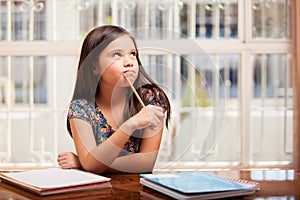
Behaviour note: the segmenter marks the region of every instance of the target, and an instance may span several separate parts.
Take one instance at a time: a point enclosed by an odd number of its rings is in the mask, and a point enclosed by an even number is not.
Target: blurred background
[[[147,71],[164,89],[170,98],[172,106],[172,119],[170,127],[165,130],[158,160],[157,167],[243,168],[264,167],[290,167],[293,163],[293,114],[293,41],[292,26],[294,22],[291,10],[294,0],[142,0],[0,0],[0,164],[0,168],[56,166],[57,153],[65,151],[74,151],[72,140],[66,129],[66,119],[68,104],[71,98],[75,81],[79,53],[84,36],[94,27],[106,24],[120,25],[130,31],[136,38],[140,49],[142,62]]]

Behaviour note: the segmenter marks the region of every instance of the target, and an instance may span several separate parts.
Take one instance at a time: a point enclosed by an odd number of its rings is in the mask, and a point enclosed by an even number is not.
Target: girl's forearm
[[[137,153],[119,157],[111,164],[110,168],[114,169],[118,171],[126,172],[131,173],[142,173],[151,172],[153,169],[157,156],[157,152],[152,152],[148,153]]]
[[[82,166],[84,170],[89,171],[95,173],[101,173],[105,171],[109,168],[111,168],[112,163],[115,161],[118,156],[124,145],[128,140],[130,136],[134,129],[129,128],[127,121],[122,126],[113,133],[107,140],[103,142],[99,145],[93,148],[85,155],[81,156],[80,161],[81,159]]]

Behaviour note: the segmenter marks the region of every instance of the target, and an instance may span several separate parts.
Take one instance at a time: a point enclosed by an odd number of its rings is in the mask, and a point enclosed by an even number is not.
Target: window
[[[56,165],[56,154],[62,151],[75,151],[65,126],[66,109],[72,94],[79,51],[82,40],[88,31],[95,26],[106,24],[117,24],[131,31],[138,41],[144,66],[148,72],[166,91],[171,101],[173,110],[171,126],[164,135],[158,167],[184,167],[188,166],[217,167],[291,166],[293,151],[293,103],[291,30],[291,19],[290,12],[293,1],[285,0],[217,0],[194,1],[182,0],[145,1],[131,0],[55,0],[51,1],[37,0],[0,0],[0,105],[0,138],[0,166],[37,165]],[[275,143],[278,148],[271,148]]]

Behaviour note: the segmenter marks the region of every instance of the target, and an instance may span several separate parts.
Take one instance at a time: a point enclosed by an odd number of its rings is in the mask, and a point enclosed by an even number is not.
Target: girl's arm
[[[144,108],[138,113],[122,124],[108,139],[97,146],[94,137],[92,128],[89,123],[79,119],[70,119],[70,123],[72,134],[76,149],[81,165],[84,170],[99,174],[111,168],[116,169],[112,163],[117,159],[120,152],[124,145],[135,130],[150,127],[157,127],[163,120],[164,117],[163,108],[156,106],[149,105]],[[145,146],[151,146],[146,144],[150,141],[154,139],[150,137],[148,138],[143,138],[142,143],[145,143]],[[141,148],[142,152],[149,153],[150,151],[149,147],[142,150]]]
[[[144,131],[143,138],[141,144],[140,153],[137,153],[119,157],[112,163],[111,168],[114,170],[133,173],[140,173],[151,172],[153,169],[157,156],[160,145],[163,128],[163,119],[160,124],[160,125],[155,128],[146,128]]]
[[[73,138],[77,154],[81,164],[83,170],[98,174],[103,172],[107,170],[109,165],[116,159],[119,154],[120,150],[128,139],[130,135],[128,135],[119,129],[115,131],[113,135],[108,139],[97,146],[96,144],[91,125],[89,123],[79,119],[70,119],[70,124]]]

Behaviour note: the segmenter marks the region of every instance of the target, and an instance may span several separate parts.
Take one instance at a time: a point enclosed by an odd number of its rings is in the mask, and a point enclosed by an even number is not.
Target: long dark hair
[[[96,74],[94,70],[97,70],[98,65],[98,59],[101,52],[113,41],[123,35],[128,35],[132,40],[137,51],[136,42],[134,38],[128,31],[123,28],[118,26],[109,25],[106,25],[95,28],[88,33],[83,42],[77,70],[77,76],[72,101],[79,99],[85,99],[94,102],[96,97],[100,90],[99,85],[99,81],[101,77],[101,74]],[[162,101],[165,109],[167,113],[166,122],[166,127],[168,127],[168,123],[170,119],[170,114],[171,110],[169,101],[167,96],[160,86],[153,81],[146,72],[140,60],[138,50],[136,56],[139,67],[139,72],[136,80],[134,84],[135,88],[137,88],[137,92],[141,95],[141,88],[144,85],[149,85],[158,92],[153,94],[155,95],[159,94]],[[141,108],[138,102],[137,98],[129,93],[128,96],[129,100],[129,104],[125,107],[125,118],[128,118],[139,112]],[[71,134],[69,123],[69,119],[67,119],[67,127],[70,134]]]

